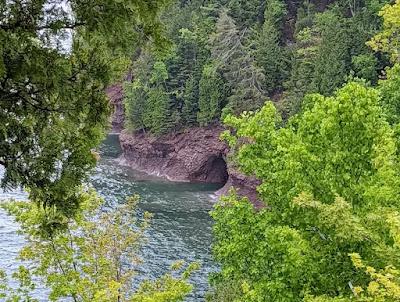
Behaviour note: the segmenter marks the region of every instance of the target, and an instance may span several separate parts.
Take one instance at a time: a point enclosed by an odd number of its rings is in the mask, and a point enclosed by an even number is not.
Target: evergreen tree
[[[180,124],[176,126],[192,125],[196,120],[197,112],[192,112],[195,108],[188,110],[188,90],[192,84],[190,79],[194,78],[197,86],[201,76],[202,69],[209,57],[208,40],[208,36],[213,29],[214,21],[208,8],[202,8],[202,1],[193,1],[186,3],[179,3],[180,9],[175,8],[169,15],[175,22],[168,22],[168,28],[171,33],[171,38],[175,43],[171,56],[165,60],[170,78],[166,81],[167,89],[170,92],[171,102],[174,108],[174,122]],[[195,101],[191,103],[195,106],[198,101],[198,96]],[[191,117],[186,118],[186,113],[191,114]],[[198,91],[194,93],[198,95]]]
[[[168,36],[174,45],[161,55],[152,49],[148,51],[153,60],[146,63],[147,70],[151,70],[155,59],[164,62],[168,75],[163,88],[169,97],[169,107],[172,113],[170,129],[193,125],[198,114],[196,107],[199,103],[199,84],[205,64],[211,61],[215,62],[225,84],[223,93],[228,101],[223,100],[219,105],[223,114],[257,110],[263,105],[266,95],[273,97],[285,120],[301,109],[304,95],[311,92],[319,92],[329,96],[350,77],[354,76],[363,78],[376,85],[378,72],[388,64],[384,55],[373,55],[365,43],[382,24],[374,14],[386,0],[359,2],[350,5],[344,1],[332,4],[311,2],[307,0],[303,3],[288,3],[281,0],[253,1],[196,1],[176,1],[163,15],[161,19],[165,22]],[[150,82],[150,76],[139,76],[148,91],[156,86]],[[152,104],[147,104],[149,114],[144,114],[147,124],[151,125]],[[292,30],[295,38],[293,42]],[[264,16],[260,15],[264,10]]]
[[[146,102],[147,97],[145,87],[144,89],[143,85],[140,80],[136,80],[132,83],[126,82],[124,86],[124,96],[125,118],[125,125],[126,129],[133,131],[140,130],[145,130],[145,125],[144,118]]]
[[[282,100],[278,103],[278,107],[285,121],[300,110],[303,98],[306,93],[315,92],[314,83],[313,79],[315,75],[315,63],[319,42],[320,44],[320,39],[317,33],[311,28],[307,27],[296,33],[296,45],[292,55],[290,75],[284,85],[285,90],[284,91]]]
[[[349,26],[349,21],[341,17],[333,11],[328,11],[318,16],[316,24],[321,40],[318,49],[317,57],[316,57],[313,81],[313,85],[317,91],[323,94],[330,94],[344,83],[349,71],[349,66],[351,66],[350,46],[349,39],[352,39],[347,33],[347,29]]]
[[[211,46],[212,58],[219,64],[219,68],[222,72],[230,87],[232,92],[228,99],[229,101],[225,111],[237,114],[246,110],[254,110],[260,107],[265,100],[263,88],[264,76],[262,70],[256,66],[255,61],[250,50],[242,43],[243,38],[246,34],[246,30],[239,32],[233,19],[228,15],[226,10],[221,10],[219,18],[216,27],[216,32],[211,38]]]
[[[148,88],[147,94],[148,94],[146,110],[146,114],[149,118],[150,122],[148,126],[150,131],[158,135],[167,133],[171,129],[175,126],[172,122],[172,115],[173,111],[171,107],[171,101],[166,89],[166,81],[168,78],[168,74],[166,66],[164,62],[158,61],[155,62],[150,80],[152,86]]]
[[[265,79],[265,83],[264,85],[266,92],[271,93],[280,89],[285,78],[285,74],[287,71],[285,51],[280,42],[281,36],[280,28],[281,29],[282,18],[286,11],[284,5],[284,3],[276,0],[267,1],[267,7],[265,11],[264,23],[256,41],[256,55],[257,63],[264,69]]]
[[[159,12],[166,1],[106,1],[102,0],[88,1],[77,0],[75,1],[0,1],[0,164],[5,167],[5,174],[2,180],[2,188],[21,187],[29,188],[31,200],[46,206],[54,205],[68,215],[73,215],[79,206],[75,193],[97,161],[92,151],[101,142],[109,121],[109,103],[104,92],[105,88],[118,78],[126,71],[132,51],[132,45],[140,45],[144,36],[151,36],[158,46],[165,39],[160,33],[161,25],[158,19]]]
[[[199,105],[198,103],[199,99],[199,88],[198,86],[199,84],[194,77],[191,77],[186,83],[184,95],[184,103],[182,113],[184,118],[187,125],[192,125],[196,124],[197,119],[197,115],[199,108],[198,109]]]
[[[296,24],[295,22],[294,31],[295,35],[301,31],[306,28],[312,28],[314,24],[315,18],[316,9],[314,4],[309,0],[305,0],[302,5],[298,8],[297,13]]]
[[[352,57],[352,65],[355,76],[366,80],[373,84],[376,84],[377,79],[378,61],[376,57],[371,53],[367,53],[369,54],[362,54]]]
[[[279,34],[280,34],[283,27],[284,19],[284,18],[287,13],[286,3],[284,1],[280,0],[267,0],[265,9],[264,14],[264,22],[266,21],[268,22],[278,30]]]
[[[241,29],[242,28],[249,28],[255,25],[256,23],[261,21],[263,16],[262,15],[264,9],[263,4],[264,1],[260,0],[231,0],[227,1],[222,1],[222,5],[224,5],[229,9],[231,14]]]
[[[202,75],[199,85],[199,111],[197,116],[197,120],[200,125],[206,125],[210,123],[219,118],[224,97],[224,85],[222,80],[216,69],[215,65],[210,64],[205,66]]]
[[[182,97],[185,89],[186,82],[193,74],[197,66],[200,62],[197,61],[197,50],[196,35],[190,30],[186,28],[182,28],[178,31],[180,32],[179,38],[176,43],[176,47],[173,53],[170,58],[166,62],[168,72],[171,76],[167,82],[168,87],[170,91],[174,91],[176,96],[182,101]]]
[[[148,117],[147,120],[149,124],[147,126],[151,132],[157,135],[164,134],[168,132],[174,126],[171,122],[171,117],[172,111],[170,107],[170,100],[169,96],[162,85],[160,85],[148,90],[147,106],[146,111]]]

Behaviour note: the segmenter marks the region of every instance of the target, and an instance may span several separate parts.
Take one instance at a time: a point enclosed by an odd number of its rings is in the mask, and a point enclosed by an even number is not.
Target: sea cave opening
[[[218,184],[225,185],[228,180],[229,175],[227,165],[225,159],[221,156],[211,156],[207,161],[203,167],[202,172],[204,179],[205,182]]]

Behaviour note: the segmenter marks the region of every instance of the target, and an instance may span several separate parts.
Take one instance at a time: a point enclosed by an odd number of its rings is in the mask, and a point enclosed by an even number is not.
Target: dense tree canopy
[[[396,153],[396,139],[393,131],[383,116],[378,91],[356,83],[350,83],[329,98],[316,94],[307,97],[307,106],[302,115],[290,121],[286,128],[278,128],[279,119],[271,102],[254,115],[245,115],[241,118],[229,117],[225,121],[236,129],[235,136],[226,136],[233,146],[244,140],[253,142],[241,147],[237,155],[237,163],[243,171],[256,175],[263,182],[258,190],[267,207],[257,212],[245,201],[238,200],[234,195],[222,202],[214,211],[216,243],[214,249],[216,257],[223,265],[220,278],[228,283],[249,284],[249,293],[242,292],[243,301],[300,301],[307,295],[351,295],[351,288],[348,284],[367,286],[369,280],[362,270],[355,271],[349,253],[358,253],[371,266],[382,269],[388,265],[398,266],[398,246],[393,244],[393,235],[386,222],[393,209],[400,209],[399,198],[399,165]]]
[[[99,143],[108,124],[109,106],[104,93],[105,87],[125,72],[133,47],[145,37],[151,37],[155,43],[161,43],[164,39],[160,33],[160,25],[157,15],[165,1],[57,1],[0,1],[0,163],[7,168],[1,185],[6,188],[20,185],[30,188],[31,199],[46,204],[55,204],[66,211],[76,207],[78,201],[74,191],[96,161],[92,151]]]
[[[115,258],[121,265],[122,252],[137,252],[136,243],[129,238],[141,239],[144,231],[141,226],[131,229],[131,222],[114,215],[99,227],[88,218],[101,213],[75,211],[80,204],[83,210],[99,199],[80,190],[82,181],[96,162],[96,148],[106,129],[110,112],[104,89],[129,69],[132,76],[124,85],[127,130],[160,135],[188,127],[213,125],[223,118],[228,129],[222,136],[231,146],[230,166],[257,178],[261,183],[257,189],[264,206],[257,209],[245,198],[238,197],[234,191],[215,206],[211,216],[215,219],[213,252],[222,269],[213,275],[209,301],[262,302],[298,302],[400,301],[400,295],[400,213],[400,63],[399,58],[400,2],[384,0],[347,1],[221,0],[175,0],[166,8],[166,1],[110,0],[78,1],[0,1],[0,164],[6,167],[2,187],[23,186],[29,190],[31,199],[42,205],[55,205],[51,210],[31,204],[17,204],[10,207],[33,240],[21,257],[36,262],[35,274],[49,282],[57,298],[94,293],[87,301],[106,289],[118,302],[124,280],[114,280]],[[191,290],[186,278],[189,271],[177,279],[168,275],[154,282],[148,281],[136,292],[127,290],[133,301],[179,301]],[[93,263],[100,258],[104,260],[100,280],[94,281]],[[64,257],[67,273],[58,265],[59,255]],[[104,246],[91,245],[92,238],[103,241]],[[23,269],[16,277],[29,282]],[[4,298],[11,291],[0,284]],[[126,281],[131,277],[125,268],[121,271]],[[76,219],[69,221],[59,210]],[[117,236],[123,246],[113,245]],[[63,232],[72,227],[72,234]]]
[[[384,18],[383,30],[375,36],[373,38],[368,44],[374,49],[389,53],[393,62],[400,62],[400,36],[399,38],[400,21],[399,17],[400,13],[400,1],[396,0],[394,5],[387,5],[383,8],[379,14],[381,16]]]
[[[173,115],[172,119],[162,121],[164,132],[152,128],[151,124],[143,127],[139,125],[134,127],[136,115],[127,114],[127,124],[132,131],[143,130],[158,134],[185,128],[214,122],[229,113],[239,114],[244,111],[252,111],[261,108],[269,96],[277,105],[285,121],[301,109],[303,97],[307,94],[316,92],[326,95],[330,95],[350,78],[362,78],[375,85],[381,72],[389,63],[387,55],[376,54],[366,44],[383,25],[378,13],[387,1],[293,1],[273,0],[261,1],[257,0],[247,1],[228,0],[220,1],[180,1],[176,0],[173,5],[162,14],[162,19],[167,29],[167,35],[174,46],[166,53],[160,54],[149,45],[140,49],[152,60],[145,61],[141,59],[135,60],[134,78],[139,78],[149,92],[156,88],[151,85],[149,77],[144,76],[142,70],[146,70],[150,74],[155,60],[165,62],[168,75],[165,85],[165,96],[169,98],[169,108]],[[204,75],[209,73],[212,64],[219,79],[215,85],[219,86],[222,93],[216,107],[215,98],[208,96],[210,105],[204,104],[204,94],[200,93],[201,86],[205,84]],[[393,21],[385,21],[385,36],[376,37],[374,49],[382,48],[383,44],[377,41],[397,41],[387,37],[396,36],[396,19],[392,17]],[[125,100],[126,107],[133,112],[141,111],[133,108],[139,103],[127,93]],[[200,108],[214,107],[212,117],[205,117]],[[153,111],[153,103],[147,102],[149,111]]]
[[[235,152],[233,159],[236,166],[246,173],[257,177],[263,183],[258,187],[259,197],[266,206],[256,210],[247,199],[240,198],[233,192],[216,206],[212,214],[216,222],[214,229],[214,255],[222,265],[222,270],[213,277],[214,290],[209,297],[209,301],[305,301],[309,302],[398,301],[400,297],[399,256],[400,197],[398,116],[399,92],[399,64],[386,69],[386,76],[375,88],[364,80],[350,81],[330,96],[325,96],[318,93],[309,94],[304,98],[300,113],[291,117],[285,126],[281,127],[281,118],[272,102],[268,103],[255,113],[244,113],[239,117],[229,116],[224,120],[229,128],[223,135]],[[395,51],[397,44],[389,45],[392,39],[381,41],[382,33],[378,33],[369,44],[374,47],[384,42],[385,47],[375,47],[390,54],[393,62],[397,62]],[[400,19],[396,4],[384,8],[381,15],[385,18],[383,33],[394,25],[385,19]]]

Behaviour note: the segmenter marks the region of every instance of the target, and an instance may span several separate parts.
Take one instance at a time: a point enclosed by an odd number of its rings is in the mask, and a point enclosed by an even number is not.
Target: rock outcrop
[[[218,139],[223,127],[218,126],[202,128],[204,127],[192,128],[182,132],[172,133],[159,137],[155,137],[141,133],[132,135],[122,131],[120,138],[121,146],[124,152],[124,161],[135,169],[143,171],[150,174],[161,176],[173,181],[192,182],[225,183],[228,179],[227,165],[224,158],[227,151],[227,145]]]
[[[121,160],[124,164],[128,165],[133,168],[140,171],[166,178],[172,181],[189,182],[199,182],[218,183],[225,186],[215,193],[219,196],[227,193],[231,187],[235,187],[239,195],[248,197],[257,207],[259,204],[256,189],[260,182],[252,177],[245,176],[232,168],[228,168],[226,161],[226,156],[229,151],[228,146],[219,139],[221,133],[224,129],[219,125],[215,125],[208,127],[199,127],[191,128],[181,132],[171,133],[163,136],[157,137],[142,133],[131,134],[124,131],[120,134],[120,141],[123,152]]]
[[[261,208],[265,205],[260,201],[257,191],[257,187],[262,183],[259,180],[253,177],[247,176],[235,169],[229,166],[228,171],[229,178],[225,185],[219,190],[216,193],[217,196],[220,197],[229,193],[229,191],[233,186],[236,190],[236,192],[239,196],[246,197],[251,201],[256,208]]]

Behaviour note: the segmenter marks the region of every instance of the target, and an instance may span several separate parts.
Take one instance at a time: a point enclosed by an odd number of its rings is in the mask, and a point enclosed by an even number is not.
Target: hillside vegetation
[[[104,91],[111,82],[129,70],[131,80],[124,83],[127,130],[158,135],[194,126],[206,126],[222,122],[226,129],[220,137],[230,145],[229,164],[260,181],[257,189],[261,206],[256,208],[247,198],[239,197],[234,189],[214,206],[211,215],[214,220],[212,253],[221,270],[211,274],[207,302],[398,302],[400,296],[400,1],[360,0],[316,1],[246,0],[140,1],[136,0],[54,1],[8,1],[0,1],[0,162],[5,168],[2,188],[27,188],[31,202],[10,202],[2,205],[19,223],[27,241],[18,258],[27,262],[13,273],[14,283],[0,270],[0,299],[7,302],[35,301],[35,287],[44,284],[49,288],[48,301],[101,302],[183,302],[193,289],[191,277],[199,264],[176,262],[165,275],[133,285],[151,214],[137,210],[138,197],[127,198],[126,203],[111,208],[88,186],[88,175],[99,159],[94,150],[103,137],[109,117],[109,106]],[[196,229],[196,209],[190,209],[189,214]],[[63,49],[71,29],[70,50]],[[67,12],[62,3],[71,5]]]
[[[230,113],[237,114],[258,109],[269,99],[273,99],[285,121],[300,110],[303,97],[309,93],[319,93],[328,96],[350,79],[358,78],[375,86],[384,69],[389,63],[389,56],[375,52],[366,44],[382,27],[382,20],[377,14],[387,1],[382,0],[352,1],[305,1],[261,0],[185,1],[174,2],[162,15],[166,35],[171,41],[170,47],[162,52],[155,50],[151,43],[137,49],[132,66],[133,80],[125,84],[126,127],[134,131],[140,130],[160,134],[189,126],[211,124]]]

